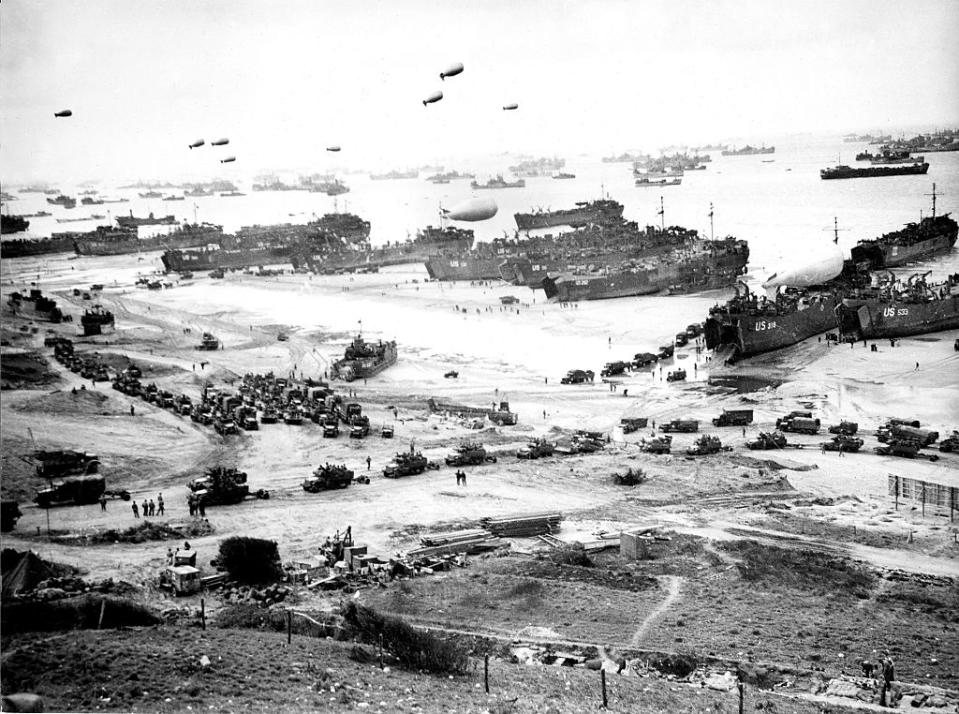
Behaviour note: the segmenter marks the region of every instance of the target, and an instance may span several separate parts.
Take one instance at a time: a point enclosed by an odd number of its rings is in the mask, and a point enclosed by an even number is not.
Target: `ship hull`
[[[557,273],[566,271],[569,267],[565,261],[545,259],[534,259],[519,256],[507,258],[498,265],[499,275],[502,279],[515,285],[533,288],[540,288],[544,279],[548,277],[550,273]]]
[[[733,359],[741,359],[776,350],[795,344],[813,336],[837,329],[839,321],[836,314],[837,300],[831,296],[823,296],[805,309],[783,315],[750,314],[712,315],[705,322],[706,347],[713,350],[729,346],[734,348]]]
[[[592,209],[572,210],[535,213],[517,213],[513,216],[519,230],[527,230],[567,225],[575,228],[585,226],[591,223],[601,223],[619,219],[622,214],[622,205],[618,211]]]
[[[173,235],[161,235],[154,237],[141,239],[132,234],[128,240],[85,240],[79,237],[74,240],[74,247],[77,254],[95,256],[128,254],[147,251],[198,248],[217,241],[222,237],[221,233],[200,234],[179,236]]]
[[[883,245],[872,242],[864,242],[852,248],[851,255],[852,259],[857,262],[868,261],[872,269],[891,268],[939,254],[949,252],[955,244],[959,233],[954,225],[931,238],[904,245],[898,244]]]
[[[74,243],[72,239],[42,239],[38,240],[18,239],[0,241],[0,258],[13,258],[67,252],[74,252]]]
[[[441,256],[431,256],[425,261],[425,266],[431,279],[445,281],[468,280],[491,280],[500,278],[499,266],[500,258],[448,258]]]
[[[846,167],[839,169],[825,169],[820,172],[822,180],[905,175],[922,175],[927,173],[929,166],[927,162],[922,164],[904,165],[876,166],[856,168]]]
[[[282,247],[272,247],[240,250],[191,252],[167,251],[160,258],[167,272],[201,271],[219,269],[235,269],[266,265],[271,265],[291,262],[289,249]]]
[[[840,327],[844,335],[852,336],[858,339],[874,339],[909,336],[959,328],[959,296],[953,295],[943,299],[920,303],[885,300],[865,300],[847,299],[838,307]]]

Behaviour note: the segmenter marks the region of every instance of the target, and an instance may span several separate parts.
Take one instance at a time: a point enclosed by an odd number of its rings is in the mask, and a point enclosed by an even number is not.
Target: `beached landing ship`
[[[596,224],[604,224],[610,222],[620,222],[624,208],[617,200],[601,199],[594,201],[576,203],[576,208],[553,211],[537,211],[530,213],[519,213],[513,214],[517,227],[521,230],[567,225],[574,227],[580,227],[591,223]]]
[[[8,234],[26,231],[31,223],[22,216],[7,214],[0,214],[0,234]]]
[[[955,244],[959,233],[959,224],[947,214],[935,216],[935,202],[933,202],[933,216],[924,218],[918,223],[910,223],[903,229],[885,234],[878,238],[860,241],[851,251],[852,260],[856,262],[868,262],[870,269],[890,268],[950,251]]]
[[[152,250],[193,248],[217,242],[223,237],[222,227],[209,224],[184,224],[173,232],[140,239],[136,228],[122,226],[116,229],[102,226],[91,232],[54,234],[53,239],[64,238],[72,239],[74,249],[78,255],[120,255]],[[163,220],[162,225],[168,225],[167,221]]]
[[[844,297],[838,308],[839,327],[843,335],[856,340],[898,337],[921,334],[959,328],[959,274],[950,276],[947,281],[937,284],[926,283],[926,275],[913,275],[904,284],[897,281],[893,273],[889,273],[874,286],[859,290]]]
[[[608,267],[599,273],[564,273],[557,276],[547,276],[541,284],[550,302],[566,302],[646,295],[668,289],[671,294],[715,289],[730,286],[744,273],[750,252],[746,241],[729,238],[723,240],[710,240],[692,239],[682,248],[663,255],[650,257],[639,262],[629,261],[615,267]]]
[[[331,370],[331,377],[342,379],[349,382],[358,379],[364,379],[375,375],[397,362],[397,349],[395,341],[371,343],[364,341],[361,335],[357,335],[345,351],[344,358],[333,363]]]

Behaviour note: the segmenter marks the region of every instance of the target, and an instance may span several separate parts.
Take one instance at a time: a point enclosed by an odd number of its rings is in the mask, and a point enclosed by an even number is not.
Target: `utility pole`
[[[714,221],[713,223],[714,213],[713,204],[711,201],[709,205],[710,210],[708,215],[710,220],[710,239],[714,241]]]
[[[661,231],[665,231],[664,203],[663,196],[661,196],[661,204],[658,214],[661,218]]]

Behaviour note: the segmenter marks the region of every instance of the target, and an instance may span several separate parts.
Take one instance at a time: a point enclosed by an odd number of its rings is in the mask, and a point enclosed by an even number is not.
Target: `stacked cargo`
[[[481,523],[486,530],[496,536],[503,537],[529,537],[551,533],[558,530],[562,515],[557,512],[543,512],[524,515],[496,517],[486,517],[481,519]]]

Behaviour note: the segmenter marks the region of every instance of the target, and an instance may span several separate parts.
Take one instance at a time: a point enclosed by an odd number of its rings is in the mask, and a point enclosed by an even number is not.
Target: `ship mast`
[[[710,240],[714,240],[714,224],[713,220],[714,216],[713,204],[714,203],[710,202],[710,209],[708,214],[710,221]]]
[[[664,205],[663,196],[661,196],[661,205],[659,211],[657,211],[657,215],[661,216],[661,230],[665,232],[665,226]]]
[[[834,216],[834,224],[832,228],[825,228],[822,230],[832,230],[834,234],[834,240],[833,238],[834,244],[838,244],[838,237],[839,239],[838,233],[841,231],[845,231],[849,229],[838,229],[838,218]]]
[[[935,218],[936,216],[936,200],[937,196],[936,191],[936,185],[937,184],[933,183],[932,190],[932,194],[926,194],[926,196],[931,196],[932,200],[932,217]]]

